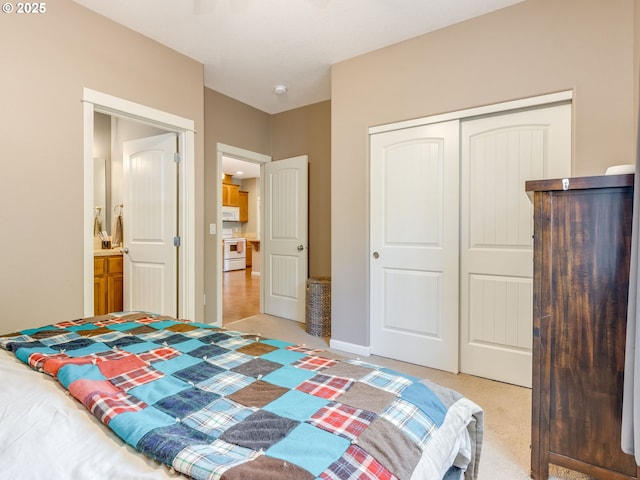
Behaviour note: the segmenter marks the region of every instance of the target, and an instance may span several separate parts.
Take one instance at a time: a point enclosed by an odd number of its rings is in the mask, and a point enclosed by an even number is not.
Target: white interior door
[[[461,246],[460,250],[461,326],[460,369],[466,373],[524,386],[531,386],[532,310],[532,284],[533,256],[532,252],[533,216],[532,205],[523,189],[526,180],[571,176],[571,104],[560,105],[463,121],[461,127]]]
[[[177,247],[173,244],[178,230],[177,220],[178,168],[174,158],[177,151],[177,134],[171,133],[125,142],[123,148],[124,244],[124,310],[139,310],[174,316],[178,315],[177,294]]]
[[[264,300],[264,313],[302,322],[305,322],[305,299],[308,264],[307,237],[308,205],[308,164],[307,155],[265,163],[262,178],[263,183],[264,221],[261,263]]]
[[[453,372],[458,372],[458,265],[459,171],[459,121],[453,121],[374,134],[370,141],[370,256],[370,337],[372,353]]]

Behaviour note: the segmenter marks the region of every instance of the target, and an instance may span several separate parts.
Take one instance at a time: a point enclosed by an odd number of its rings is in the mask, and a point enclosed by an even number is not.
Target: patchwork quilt
[[[354,359],[339,358],[330,352],[143,312],[133,312],[74,320],[0,336],[0,346],[33,368],[56,378],[73,396],[126,443],[175,470],[195,479],[250,479],[255,480],[296,479],[353,480],[360,479],[441,479],[448,473],[473,468],[474,446],[466,428],[480,408],[466,399],[447,399],[420,379]]]

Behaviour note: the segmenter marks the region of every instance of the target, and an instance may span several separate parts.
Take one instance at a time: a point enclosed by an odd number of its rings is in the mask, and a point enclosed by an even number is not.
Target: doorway
[[[223,194],[222,207],[239,208],[239,215],[228,221],[223,214],[222,241],[223,245],[222,282],[222,303],[223,307],[222,320],[224,324],[250,317],[261,313],[260,302],[260,256],[259,247],[261,215],[260,204],[261,169],[260,164],[222,155],[223,189],[238,191],[238,195]]]
[[[197,306],[195,296],[196,283],[195,248],[195,196],[196,192],[195,173],[195,155],[194,122],[190,120],[86,88],[83,90],[84,196],[84,314],[91,317],[94,312],[94,243],[93,236],[95,212],[94,206],[94,118],[96,112],[128,119],[167,131],[175,133],[181,154],[178,164],[178,197],[176,201],[178,214],[178,235],[180,239],[180,247],[178,251],[178,274],[177,278],[178,292],[178,316],[200,322],[202,315],[202,308]]]
[[[209,230],[218,232],[216,245],[218,245],[216,256],[216,295],[219,300],[216,305],[216,325],[220,325],[263,312],[263,297],[260,270],[259,242],[256,250],[256,240],[260,239],[262,227],[262,209],[260,195],[262,184],[260,172],[262,165],[272,161],[270,156],[224,144],[217,143],[217,159],[216,178],[220,179],[221,184],[217,198],[217,211],[215,229]],[[222,215],[223,204],[222,183],[225,174],[237,177],[236,181],[248,194],[248,222],[224,221]],[[251,247],[251,269],[232,270],[224,273],[224,258],[223,235],[242,236],[250,240],[245,243]]]

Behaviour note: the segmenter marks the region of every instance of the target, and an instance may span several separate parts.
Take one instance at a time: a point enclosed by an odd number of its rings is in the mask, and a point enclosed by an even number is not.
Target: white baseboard
[[[364,346],[341,341],[332,339],[330,341],[330,348],[361,356],[370,356],[371,354],[369,346]]]

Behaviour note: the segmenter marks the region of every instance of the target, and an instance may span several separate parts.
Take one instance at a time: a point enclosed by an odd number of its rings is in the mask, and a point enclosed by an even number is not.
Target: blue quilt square
[[[65,326],[65,330],[76,332],[86,330],[92,330],[98,328],[92,323],[88,323],[86,324],[74,325],[66,327]]]
[[[233,350],[229,350],[228,352],[217,356],[212,358],[208,358],[207,361],[211,363],[219,366],[227,370],[230,370],[247,362],[254,358],[250,356]]]
[[[255,409],[246,407],[226,399],[222,398],[208,405],[208,406],[188,416],[182,420],[182,423],[213,437],[217,438],[226,430],[244,420],[256,411]]]
[[[68,351],[75,350],[87,347],[96,343],[94,340],[87,338],[82,337],[68,342],[60,343],[51,346],[51,348],[58,350],[63,350]]]
[[[164,338],[170,337],[174,335],[174,333],[170,331],[164,330],[156,330],[154,331],[137,335],[141,340],[155,342],[161,344]]]
[[[269,411],[278,415],[300,421],[304,421],[310,418],[319,410],[330,402],[322,398],[313,396],[296,390],[291,390],[263,407],[263,410]]]
[[[189,340],[180,343],[176,343],[171,346],[175,349],[181,352],[186,353],[190,352],[198,348],[207,344],[202,342],[197,339],[187,339]]]
[[[123,331],[131,330],[140,326],[140,323],[135,322],[131,321],[132,322],[114,323],[110,324],[109,323],[108,328],[112,330]]]
[[[228,352],[229,350],[216,345],[205,345],[187,352],[191,356],[199,358],[213,358],[217,356],[222,355]],[[202,339],[199,340],[202,341]]]
[[[148,342],[144,341],[140,343],[134,343],[120,348],[125,351],[136,354],[138,354],[150,351],[160,347],[160,345],[156,343]]]
[[[162,321],[154,322],[147,324],[154,328],[159,329],[164,329],[170,327],[174,325],[183,323],[184,322],[179,322],[172,320],[166,320]]]
[[[121,438],[129,445],[136,447],[141,438],[152,430],[159,427],[166,427],[176,424],[176,419],[152,407],[148,407],[139,411],[125,412],[115,416],[109,423],[109,427]]]
[[[266,354],[261,356],[262,359],[264,359],[279,363],[283,365],[289,365],[307,356],[303,353],[282,349],[278,349]]]
[[[73,381],[82,379],[91,380],[106,380],[106,377],[102,374],[97,366],[93,364],[76,365],[72,364],[67,364],[60,368],[57,373],[57,380],[68,390],[69,386]]]
[[[42,342],[38,341],[29,341],[25,342],[19,341],[14,341],[6,343],[6,349],[11,352],[16,352],[21,349],[25,348],[36,351],[40,349],[46,349],[50,350],[55,353],[59,353],[59,349],[53,350],[45,346]]]
[[[195,384],[203,381],[215,375],[224,371],[223,369],[204,361],[202,362],[185,368],[174,373],[173,376],[185,381]]]
[[[446,407],[438,397],[425,385],[421,383],[413,383],[401,392],[401,398],[416,405],[421,410],[439,427],[443,424],[447,411]]]
[[[203,335],[197,334],[195,338],[199,338],[202,341],[208,343],[217,343],[227,339],[231,337],[227,334],[222,332],[217,332],[207,332]]]
[[[29,356],[33,353],[41,353],[45,354],[56,355],[61,353],[53,349],[47,347],[41,346],[42,347],[31,348],[27,348],[23,347],[19,348],[15,351],[15,356],[20,360],[25,363],[30,363],[28,362]],[[28,343],[24,345],[29,345]]]
[[[218,394],[193,387],[182,391],[176,394],[158,401],[153,405],[158,409],[176,418],[183,418],[194,412],[203,408],[220,397]]]
[[[220,394],[222,396],[230,395],[254,382],[254,378],[250,377],[234,372],[223,370],[222,372],[215,376],[201,382],[197,384],[198,387],[205,390]]]
[[[263,410],[259,410],[250,415],[239,423],[226,429],[220,436],[220,440],[257,451],[265,450],[287,436],[300,422],[290,419]]]
[[[191,385],[179,379],[169,376],[163,376],[163,377],[139,386],[133,388],[128,391],[128,393],[151,405],[163,399],[174,395],[186,389],[192,388]]]
[[[185,425],[179,424],[159,428],[149,432],[140,439],[136,447],[148,456],[166,464],[171,465],[176,455],[187,446],[194,444],[206,444],[211,443],[214,439],[205,434]]]
[[[106,341],[104,342],[112,348],[122,348],[137,343],[141,343],[145,340],[132,336],[126,335],[119,338],[115,339],[111,341]]]
[[[296,387],[305,381],[315,376],[317,372],[298,368],[286,365],[268,374],[263,377],[264,380],[273,384],[292,389]]]
[[[191,339],[179,333],[175,333],[170,336],[166,337],[162,339],[162,343],[166,343],[168,345],[172,345],[185,342]]]
[[[170,359],[157,362],[153,364],[154,368],[155,368],[165,374],[170,375],[177,371],[181,370],[190,366],[198,364],[203,360],[192,357],[187,354],[182,354],[178,356]]]
[[[99,353],[108,351],[112,350],[108,346],[103,343],[96,342],[86,347],[74,350],[68,351],[66,352],[69,356],[74,357],[81,357]]]
[[[266,450],[265,454],[293,463],[309,471],[317,477],[327,468],[341,457],[350,445],[350,441],[346,439],[327,432],[306,423],[301,423],[282,440]]]
[[[295,344],[288,342],[280,340],[274,339],[265,339],[264,338],[263,343],[270,345],[275,346],[282,349],[286,349],[286,347],[293,346],[295,346]]]

